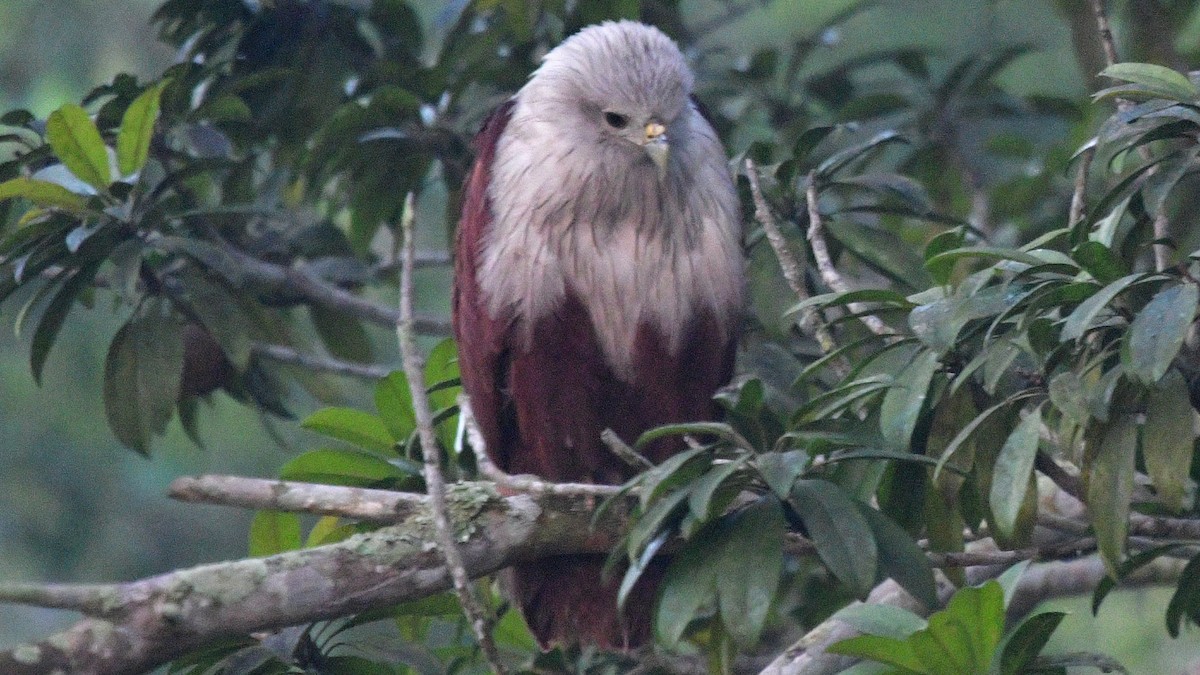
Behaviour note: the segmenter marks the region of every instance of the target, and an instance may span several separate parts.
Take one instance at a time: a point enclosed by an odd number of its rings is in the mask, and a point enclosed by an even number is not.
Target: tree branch
[[[809,221],[807,235],[814,257],[822,278],[829,287],[836,292],[843,293],[851,290],[834,266],[824,239],[823,230],[823,221],[818,206],[815,173],[809,173],[806,183],[806,198]],[[881,336],[890,336],[894,333],[877,317],[868,313],[868,308],[861,303],[849,303],[848,308],[852,313],[860,315],[860,320],[875,334]]]
[[[776,222],[773,214],[761,190],[758,167],[752,158],[746,157],[745,167],[755,208],[755,219],[763,229],[767,239],[775,253],[784,277],[798,300],[803,301],[810,297],[803,283],[803,269],[799,260],[792,251]],[[815,308],[810,307],[801,312],[799,326],[803,332],[815,340],[821,348],[822,352],[828,354],[837,348],[836,342],[822,321]],[[844,376],[850,369],[844,362],[838,362],[839,375]]]
[[[89,615],[73,627],[38,642],[0,652],[0,671],[8,675],[42,674],[57,671],[100,675],[142,672],[222,638],[358,613],[367,609],[425,597],[452,587],[442,554],[434,547],[433,514],[426,497],[410,500],[411,510],[399,523],[334,544],[261,558],[206,565],[127,583],[83,586],[0,584],[0,600],[74,609]],[[502,498],[486,483],[449,486],[446,502],[467,574],[477,578],[512,564],[549,555],[607,552],[618,541],[627,513],[619,503],[594,522],[594,497],[522,494]],[[347,492],[360,496],[374,491]]]
[[[310,370],[326,372],[344,376],[375,380],[386,377],[393,369],[378,365],[354,363],[310,354],[304,354],[288,346],[263,343],[254,343],[251,348],[254,355],[277,362],[296,366]]]
[[[491,632],[491,621],[476,595],[455,538],[446,503],[446,487],[440,465],[440,446],[435,435],[432,409],[428,397],[424,375],[423,358],[419,355],[414,336],[413,307],[413,282],[415,251],[414,222],[414,196],[410,191],[405,201],[401,227],[403,237],[399,309],[400,319],[397,325],[398,341],[410,394],[424,461],[424,475],[435,527],[436,540],[451,574],[454,588],[483,653],[494,673],[503,674],[507,672],[500,660]]]
[[[380,524],[393,524],[407,518],[419,509],[425,508],[426,498],[419,494],[363,488],[218,475],[205,475],[197,477],[180,477],[171,483],[168,494],[172,498],[183,502],[225,505],[252,509],[339,516],[361,521]],[[485,489],[487,484],[481,484],[480,488]]]

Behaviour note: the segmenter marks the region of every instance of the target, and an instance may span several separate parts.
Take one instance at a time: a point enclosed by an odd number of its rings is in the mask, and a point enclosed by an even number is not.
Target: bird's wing
[[[489,456],[503,471],[509,467],[509,453],[515,431],[515,414],[505,389],[508,376],[510,323],[506,320],[490,317],[477,280],[478,263],[484,235],[492,223],[492,210],[488,194],[492,165],[499,139],[510,118],[514,102],[510,100],[498,107],[487,119],[474,141],[476,157],[464,188],[463,206],[456,237],[453,306],[454,335],[458,346],[460,371],[464,389],[469,396],[473,412],[485,440]]]

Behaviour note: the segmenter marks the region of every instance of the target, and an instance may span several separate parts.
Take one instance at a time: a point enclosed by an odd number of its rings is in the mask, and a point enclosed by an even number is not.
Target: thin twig
[[[274,361],[304,368],[309,370],[326,372],[365,379],[380,379],[385,377],[393,370],[384,366],[353,363],[299,352],[287,346],[263,343],[254,343],[251,348],[254,355]]]
[[[1068,228],[1073,228],[1083,219],[1086,206],[1086,198],[1087,178],[1093,159],[1095,147],[1093,146],[1084,150],[1081,154],[1069,211]]]
[[[1099,36],[1104,49],[1104,53],[1106,62],[1109,66],[1113,65],[1119,61],[1114,38],[1104,5],[1104,0],[1091,0],[1092,7],[1095,17]]]
[[[815,172],[808,174],[806,185],[806,198],[809,221],[807,235],[817,266],[824,281],[834,292],[845,293],[851,290],[834,266],[824,239],[822,218],[818,206]],[[861,314],[860,319],[874,334],[881,336],[892,336],[893,332],[878,317],[868,313],[870,309],[861,303],[849,303],[848,308],[852,314]]]
[[[440,452],[434,431],[433,413],[428,399],[422,363],[415,341],[413,323],[413,265],[415,250],[413,227],[414,213],[414,196],[410,192],[406,199],[401,224],[403,243],[400,289],[399,321],[397,325],[398,341],[410,392],[424,459],[424,474],[439,546],[451,574],[454,587],[481,649],[493,672],[499,674],[506,673],[491,635],[489,618],[475,596],[470,578],[465,569],[448,514],[446,499],[446,488],[440,465]]]
[[[607,428],[601,432],[601,441],[619,458],[627,464],[637,469],[642,470],[653,468],[654,464],[621,439],[612,429]]]
[[[229,268],[222,273],[234,276],[243,284],[251,284],[268,289],[285,297],[290,296],[297,297],[315,305],[338,311],[368,322],[393,328],[400,320],[400,313],[397,308],[369,300],[328,282],[320,277],[305,265],[288,267],[264,261],[242,251],[224,241],[220,241],[219,250],[231,259],[217,262]],[[414,313],[413,329],[421,334],[447,335],[451,333],[450,321],[443,317]]]
[[[746,157],[745,166],[755,207],[755,218],[762,228],[779,262],[782,273],[789,286],[800,301],[807,300],[810,296],[803,282],[803,269],[799,260],[792,251],[776,222],[773,214],[761,190],[758,167],[752,158]],[[823,353],[828,354],[837,348],[836,342],[814,307],[808,307],[801,312],[799,326],[803,332],[811,337],[817,342]],[[848,364],[839,363],[840,375],[849,372]]]
[[[511,475],[506,473],[493,463],[486,449],[486,443],[475,419],[468,398],[464,393],[458,397],[460,424],[468,442],[472,448],[481,474],[507,490],[519,493],[588,496],[609,496],[617,494],[622,490],[619,486],[576,483],[558,483],[545,481],[530,475]]]
[[[1120,59],[1116,48],[1114,36],[1108,19],[1103,0],[1091,0],[1092,8],[1096,19],[1097,29],[1104,49],[1105,59],[1108,67],[1118,63]],[[1169,221],[1165,209],[1165,200],[1162,201],[1155,212],[1152,226],[1155,240],[1161,241],[1169,238]],[[1170,265],[1172,252],[1170,247],[1164,244],[1153,244],[1156,269],[1160,271],[1166,270]],[[1119,111],[1127,110],[1134,104],[1127,99],[1117,97],[1116,104]],[[1147,162],[1151,159],[1150,147],[1144,144],[1138,148],[1139,156]],[[1150,169],[1147,177],[1157,171],[1156,167]]]

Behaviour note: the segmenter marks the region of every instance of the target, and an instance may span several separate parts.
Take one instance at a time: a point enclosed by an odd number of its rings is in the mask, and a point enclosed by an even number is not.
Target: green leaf
[[[287,462],[280,470],[280,479],[285,480],[352,486],[368,486],[382,482],[420,474],[420,468],[414,465],[405,466],[387,460],[373,453],[355,449],[328,448],[306,452]]]
[[[1087,503],[1101,557],[1110,574],[1115,577],[1124,552],[1134,483],[1137,430],[1134,416],[1120,413],[1106,425],[1098,427],[1094,434],[1089,434],[1089,440],[1094,444],[1098,435],[1099,447],[1092,450],[1091,463],[1084,463],[1087,474]]]
[[[326,436],[351,443],[360,447],[387,455],[393,455],[396,439],[392,437],[382,419],[376,416],[359,410],[340,407],[331,407],[316,411],[301,423],[302,427]]]
[[[1157,546],[1144,550],[1132,555],[1121,563],[1117,570],[1117,579],[1123,579],[1132,573],[1159,558],[1169,553],[1174,553],[1186,545],[1181,542]],[[1112,577],[1104,576],[1093,591],[1091,609],[1093,615],[1098,614],[1101,604],[1106,597],[1117,585],[1117,581]]]
[[[855,505],[868,522],[879,550],[879,560],[883,573],[894,580],[914,597],[931,610],[939,605],[936,581],[929,558],[904,529],[882,513],[861,502],[855,501]]]
[[[1142,429],[1142,449],[1147,471],[1158,494],[1168,509],[1177,512],[1182,508],[1193,460],[1195,413],[1191,405],[1186,381],[1177,370],[1171,370],[1165,377],[1147,392],[1145,420]]]
[[[829,219],[826,225],[827,231],[851,253],[882,274],[900,283],[915,289],[925,289],[931,284],[931,278],[924,267],[922,257],[894,233],[882,227],[864,224],[851,218]]]
[[[127,176],[141,169],[146,163],[156,121],[158,117],[161,92],[168,82],[164,81],[144,91],[132,102],[123,114],[116,145],[118,165],[121,176]]]
[[[52,113],[47,120],[46,131],[47,140],[58,158],[76,177],[100,191],[105,191],[112,180],[108,152],[96,127],[84,109],[75,104],[67,104]]]
[[[1181,348],[1189,327],[1195,316],[1200,290],[1193,283],[1183,283],[1160,290],[1137,315],[1126,334],[1122,352],[1122,360],[1128,372],[1145,383],[1152,384],[1162,378]]]
[[[832,617],[850,626],[860,633],[902,640],[914,633],[927,627],[927,620],[904,608],[892,605],[861,603],[853,603],[840,610]]]
[[[790,493],[793,484],[809,464],[810,458],[806,452],[795,450],[782,453],[765,453],[755,457],[754,462],[760,476],[772,491],[781,499],[786,499]]]
[[[847,497],[837,486],[824,480],[804,479],[794,483],[788,502],[804,524],[810,538],[816,547],[818,555],[833,575],[846,584],[856,597],[864,598],[875,584],[878,562],[878,548],[870,526],[851,498]]]
[[[1071,371],[1067,371],[1057,375],[1050,380],[1048,390],[1051,403],[1064,414],[1079,424],[1086,424],[1091,418],[1083,382],[1079,375]]]
[[[729,533],[717,567],[716,588],[722,621],[732,637],[742,646],[751,646],[756,643],[780,584],[783,561],[782,546],[786,525],[782,508],[778,500],[769,496],[760,499],[748,507],[732,515]]]
[[[1087,241],[1076,247],[1072,252],[1072,257],[1076,260],[1100,283],[1107,284],[1129,274],[1128,266],[1115,255],[1111,249],[1098,241]]]
[[[1129,275],[1107,285],[1079,305],[1065,320],[1060,337],[1061,341],[1076,340],[1082,336],[1093,324],[1097,315],[1118,295],[1131,286],[1147,280],[1147,275],[1138,273]]]
[[[375,405],[392,438],[402,441],[410,436],[416,428],[415,413],[412,406],[411,393],[404,370],[397,370],[380,380],[376,385],[374,396]]]
[[[997,666],[991,671],[1001,675],[1019,675],[1025,672],[1046,645],[1055,629],[1067,614],[1067,612],[1042,610],[1026,616],[1018,625],[1005,636],[998,649],[993,663]]]
[[[273,511],[259,511],[251,523],[249,538],[249,556],[254,557],[262,557],[293,550],[300,549],[302,545],[301,524],[298,514]]]
[[[1185,102],[1195,100],[1200,94],[1196,86],[1184,75],[1170,68],[1150,63],[1116,63],[1105,68],[1100,75],[1141,85],[1162,98]]]
[[[665,461],[642,474],[638,480],[638,489],[641,505],[645,507],[664,494],[690,481],[706,471],[711,465],[711,455],[702,448],[694,448],[672,456]]]
[[[989,581],[979,587],[964,588],[954,594],[945,609],[932,615],[927,628],[914,634],[910,639],[915,653],[928,672],[934,675],[956,675],[987,672],[1004,629],[1005,619],[1002,588],[994,581]]]
[[[910,641],[874,635],[861,635],[833,643],[825,649],[826,653],[843,655],[885,663],[903,669],[901,673],[930,673],[918,658]]]
[[[922,350],[905,369],[898,374],[892,386],[885,395],[880,407],[880,428],[884,439],[891,449],[904,450],[909,448],[911,438],[921,411],[925,403],[934,373],[940,368],[939,355],[934,351]]]
[[[357,363],[373,363],[371,339],[360,321],[353,317],[314,304],[308,306],[309,313],[317,333],[326,349],[336,358]]]
[[[1042,421],[1040,405],[1023,419],[1012,432],[1003,446],[994,466],[989,503],[995,520],[994,525],[1004,538],[1012,537],[1028,490],[1037,453],[1039,433]]]
[[[86,202],[85,198],[70,191],[64,187],[52,182],[23,177],[18,177],[0,183],[0,201],[16,198],[23,198],[38,206],[48,208],[58,208],[74,212],[83,212],[86,208]]]
[[[31,370],[36,383],[41,384],[41,378],[46,359],[75,301],[84,290],[90,286],[103,260],[92,261],[76,272],[62,285],[48,304],[41,317],[32,337],[30,354]]]
[[[748,457],[744,456],[732,461],[718,465],[707,472],[691,486],[688,499],[689,510],[700,522],[704,522],[720,514],[721,511],[735,495],[730,493],[722,499],[715,499],[727,481],[746,465]]]
[[[1166,622],[1168,631],[1172,638],[1178,638],[1184,617],[1194,624],[1200,624],[1200,555],[1196,555],[1187,564],[1182,572],[1176,589],[1168,605],[1166,613]]]
[[[655,623],[656,634],[667,646],[677,645],[688,626],[701,608],[715,600],[715,586],[718,573],[711,534],[718,531],[721,526],[718,521],[691,538],[680,553],[675,555],[664,578],[656,612]]]
[[[958,261],[965,258],[979,258],[996,261],[1004,261],[1009,260],[1035,266],[1045,264],[1044,260],[1024,251],[1017,249],[990,247],[967,247],[954,249],[937,254],[925,261],[925,267],[934,278],[947,278],[948,270]]]
[[[171,417],[178,396],[182,371],[183,345],[178,322],[161,300],[150,300],[125,324],[119,329],[109,347],[105,362],[103,389],[106,417],[116,437],[125,445],[143,454],[148,454],[150,436],[162,433]]]

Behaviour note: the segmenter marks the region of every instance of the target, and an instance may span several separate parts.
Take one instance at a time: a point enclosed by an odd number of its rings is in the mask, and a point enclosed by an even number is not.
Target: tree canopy
[[[273,480],[217,476],[180,478],[171,496],[256,509],[247,558],[111,585],[0,584],[0,600],[79,610],[86,617],[66,632],[0,653],[3,672],[133,672],[169,662],[176,673],[698,672],[1065,673],[1068,667],[1121,668],[1104,653],[1043,654],[1064,613],[1035,608],[1048,595],[1091,592],[1095,609],[1121,584],[1165,583],[1174,591],[1160,615],[1171,638],[1200,619],[1200,521],[1195,498],[1200,240],[1193,210],[1200,143],[1200,77],[1189,72],[1200,11],[1192,2],[1060,0],[1050,14],[1087,83],[1054,96],[1005,78],[1048,47],[999,34],[975,48],[945,53],[908,40],[837,48],[863,22],[897,9],[871,0],[836,3],[816,28],[774,44],[740,43],[727,32],[747,15],[790,3],[601,0],[587,3],[479,0],[447,3],[431,25],[405,0],[167,0],[153,20],[178,59],[157,78],[120,75],[42,118],[22,109],[0,114],[0,301],[29,339],[30,377],[39,382],[62,328],[88,306],[120,317],[102,365],[106,424],[123,445],[147,456],[174,419],[199,446],[206,401],[226,396],[259,413],[268,426],[297,423],[325,440],[290,457]],[[518,89],[544,53],[580,26],[626,17],[657,25],[678,41],[697,70],[697,94],[727,146],[742,198],[750,296],[735,383],[718,394],[724,420],[656,429],[637,439],[607,438],[614,452],[645,470],[623,487],[560,485],[499,474],[483,456],[460,390],[446,307],[445,269],[473,135],[488,112]],[[626,655],[568,648],[539,653],[494,575],[515,560],[583,551],[609,552],[627,590],[656,553],[674,552],[655,612],[656,648]],[[688,435],[690,450],[651,466],[637,449],[665,435]],[[976,19],[999,24],[1004,3],[978,2]],[[348,405],[348,389],[373,400],[369,409]]]

